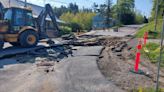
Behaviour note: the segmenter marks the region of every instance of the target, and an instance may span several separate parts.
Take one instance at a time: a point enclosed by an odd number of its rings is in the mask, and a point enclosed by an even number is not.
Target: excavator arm
[[[43,9],[38,17],[37,22],[37,27],[38,25],[40,39],[44,39],[46,37],[47,39],[46,35],[47,37],[46,32],[46,19],[47,15],[49,15],[53,24],[55,32],[55,35],[58,36],[60,35],[59,30],[59,29],[56,19],[55,13],[53,11],[52,6],[51,8],[50,4],[46,4],[44,9]]]

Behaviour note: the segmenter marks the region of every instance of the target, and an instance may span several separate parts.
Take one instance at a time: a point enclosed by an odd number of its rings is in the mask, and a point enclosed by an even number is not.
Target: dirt
[[[143,71],[143,73],[141,74],[137,74],[133,72],[132,71],[134,67],[135,59],[135,52],[137,52],[124,41],[124,38],[107,38],[109,39],[101,40],[99,42],[100,44],[105,46],[105,48],[102,52],[99,60],[98,61],[98,66],[103,75],[110,81],[111,81],[122,89],[126,91],[133,92],[132,90],[140,88],[153,88],[155,87],[156,73],[157,69],[155,65],[155,64],[150,63],[149,60],[145,59],[146,58],[141,58],[141,62],[139,68],[139,69]],[[161,89],[162,88],[164,88],[164,83],[163,68],[161,71],[160,82]],[[117,50],[118,48],[120,49],[121,47],[121,50]]]

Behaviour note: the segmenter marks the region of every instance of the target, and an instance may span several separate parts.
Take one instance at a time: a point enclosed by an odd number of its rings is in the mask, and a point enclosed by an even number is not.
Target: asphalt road
[[[55,67],[53,65],[54,71],[47,73],[45,72],[43,67],[39,68],[34,64],[33,63],[19,64],[8,65],[3,68],[0,69],[0,92],[124,92],[124,91],[120,89],[111,82],[106,80],[99,70],[97,66],[97,60],[103,48],[104,47],[98,46],[95,46],[91,47],[77,47],[77,50],[73,52],[74,57],[71,57],[64,59],[59,63],[55,63]],[[133,26],[128,26],[120,28],[119,31],[120,32],[104,31],[105,30],[93,31],[87,34],[91,35],[99,35],[116,36],[123,37],[127,35],[131,35],[135,33],[139,27],[141,25],[131,25]]]
[[[118,32],[114,32],[112,29],[108,30],[93,30],[90,32],[85,34],[90,35],[102,35],[109,36],[120,37],[124,37],[128,35],[133,35],[137,32],[139,28],[143,26],[144,25],[125,25],[124,27],[120,27],[118,30]]]
[[[60,63],[56,63],[54,67],[55,71],[47,73],[42,70],[45,68],[39,68],[34,64],[28,64],[30,63],[24,64],[19,64],[11,65],[7,66],[2,69],[0,69],[0,92],[124,92],[116,86],[111,82],[106,80],[99,70],[97,66],[97,60],[103,48],[102,46],[95,46],[93,47],[78,47],[77,51],[74,52],[74,57],[70,57],[66,59],[63,59]]]

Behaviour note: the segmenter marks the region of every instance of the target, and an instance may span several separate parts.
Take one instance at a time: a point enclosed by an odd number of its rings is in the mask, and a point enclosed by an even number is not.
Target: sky
[[[27,0],[27,2],[28,2],[42,6],[46,3],[50,3],[52,6],[61,7],[59,6],[63,5],[67,6],[69,3],[73,2],[71,3],[75,3],[80,6],[80,8],[84,7],[88,8],[92,8],[93,3],[96,2],[97,4],[101,4],[105,3],[106,0]],[[136,9],[142,13],[142,14],[147,16],[149,17],[151,13],[152,5],[152,0],[135,0],[135,5]],[[115,4],[117,0],[112,0],[113,4]]]

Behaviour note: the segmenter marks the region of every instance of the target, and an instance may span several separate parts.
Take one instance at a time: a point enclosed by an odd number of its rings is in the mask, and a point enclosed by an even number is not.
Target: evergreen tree
[[[106,21],[105,22],[108,28],[110,24],[111,23],[110,18],[112,18],[112,12],[111,14],[112,9],[111,11],[112,4],[111,0],[107,0],[107,4],[106,15]]]
[[[119,15],[118,14],[121,23],[124,24],[131,24],[135,23],[135,15],[134,11],[135,5],[135,1],[133,0],[118,0],[117,7],[117,9],[118,7],[117,12]]]

